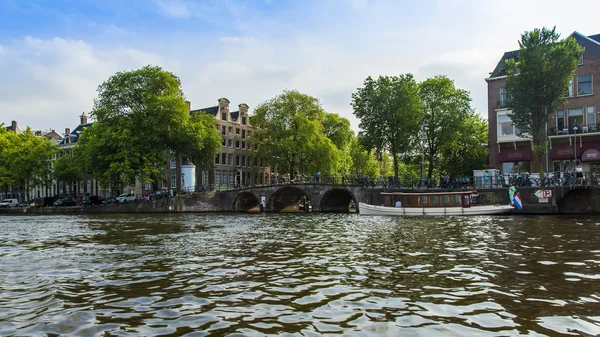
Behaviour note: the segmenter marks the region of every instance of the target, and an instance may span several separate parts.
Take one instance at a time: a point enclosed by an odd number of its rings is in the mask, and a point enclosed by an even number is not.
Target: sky
[[[474,109],[487,119],[487,88],[485,80],[506,51],[517,50],[521,33],[542,27],[555,27],[563,38],[576,31],[586,35],[599,34],[600,1],[510,0],[424,0],[418,1],[332,0],[0,0],[0,122],[9,125],[14,119],[22,130],[28,125],[35,130],[55,130],[60,133],[79,124],[79,115],[92,110],[98,86],[117,72],[138,69],[146,65],[156,65],[180,77],[183,92],[193,109],[215,106],[220,97],[229,98],[233,112],[241,102],[249,105],[251,114],[255,106],[288,90],[294,89],[319,99],[325,111],[348,118],[354,130],[359,131],[359,122],[352,113],[351,96],[368,76],[411,74],[419,81],[438,75],[445,75],[454,81],[455,86],[469,91]]]

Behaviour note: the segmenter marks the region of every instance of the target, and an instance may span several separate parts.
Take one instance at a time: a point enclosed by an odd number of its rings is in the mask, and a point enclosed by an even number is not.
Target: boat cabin
[[[391,207],[395,207],[396,201],[400,200],[403,207],[411,208],[412,207],[426,208],[431,207],[458,207],[469,208],[471,205],[471,196],[477,192],[471,191],[462,191],[460,192],[433,192],[421,193],[385,192],[381,193],[381,205]]]

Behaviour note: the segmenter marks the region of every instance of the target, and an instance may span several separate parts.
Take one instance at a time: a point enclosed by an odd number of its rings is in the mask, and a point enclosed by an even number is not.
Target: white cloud
[[[176,18],[188,18],[192,16],[191,4],[187,2],[178,0],[155,0],[155,2],[159,8],[160,12],[169,17]]]

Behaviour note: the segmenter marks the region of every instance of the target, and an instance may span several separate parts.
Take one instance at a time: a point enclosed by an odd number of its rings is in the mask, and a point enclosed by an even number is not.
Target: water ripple
[[[399,335],[422,336],[589,336],[600,335],[600,252],[597,248],[600,236],[597,219],[549,217],[398,218],[351,215],[187,215],[169,215],[0,217],[0,336],[317,336],[333,334],[348,336]]]

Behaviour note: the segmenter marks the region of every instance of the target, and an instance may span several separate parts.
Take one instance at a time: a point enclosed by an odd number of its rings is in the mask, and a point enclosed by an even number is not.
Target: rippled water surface
[[[351,215],[211,215],[34,216],[0,216],[0,336],[311,336],[332,335],[357,336],[600,336],[600,217],[539,217],[397,218]]]

